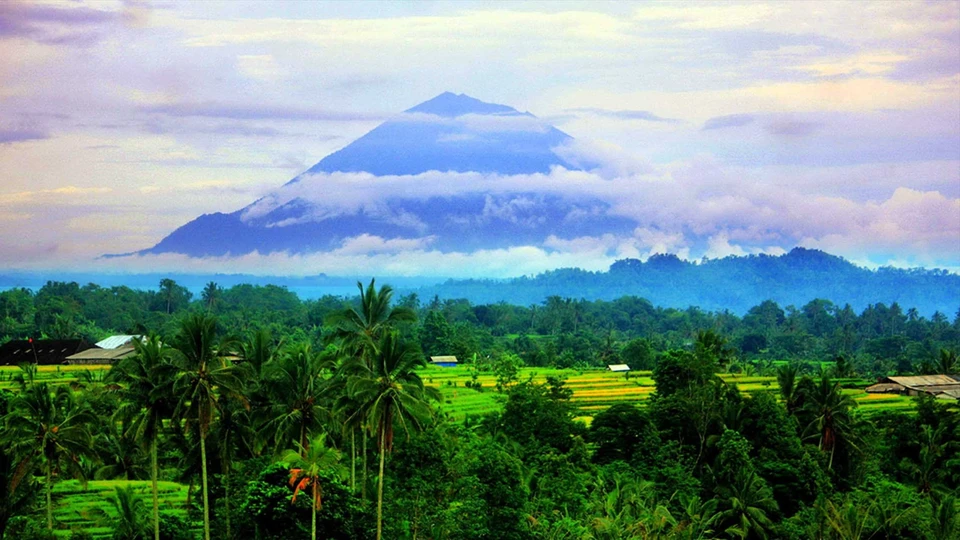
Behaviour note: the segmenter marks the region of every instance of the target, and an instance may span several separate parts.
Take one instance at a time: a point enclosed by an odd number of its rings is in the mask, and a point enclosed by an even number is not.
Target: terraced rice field
[[[642,404],[656,389],[650,371],[631,372],[630,377],[604,370],[562,370],[543,368],[522,368],[519,380],[532,379],[536,382],[545,382],[547,376],[559,376],[565,378],[567,387],[573,390],[572,401],[577,404],[583,419],[588,422],[594,414],[618,403]],[[504,396],[496,391],[496,378],[491,374],[481,374],[477,380],[482,384],[483,392],[478,392],[465,386],[471,379],[470,369],[466,367],[444,368],[429,366],[421,374],[426,383],[440,389],[444,399],[440,407],[441,411],[456,421],[496,410],[503,404]],[[842,384],[857,386],[844,391],[854,398],[865,413],[895,410],[908,411],[914,408],[912,399],[904,396],[867,394],[860,388],[870,384],[865,381],[843,380]],[[729,374],[723,374],[720,378],[737,386],[746,395],[761,392],[778,392],[779,388],[775,377],[748,376]]]
[[[62,528],[56,532],[65,537],[69,537],[72,531],[84,531],[96,537],[109,537],[112,533],[112,523],[116,514],[112,506],[108,501],[115,492],[115,487],[131,487],[142,496],[147,507],[151,506],[150,481],[90,481],[85,488],[79,481],[71,480],[57,483],[53,488],[54,516]],[[168,513],[178,513],[186,517],[185,503],[187,492],[187,486],[172,482],[159,482],[159,500],[161,512]]]
[[[37,381],[55,385],[76,383],[81,373],[88,371],[98,376],[109,369],[110,365],[61,365],[57,366],[37,366]],[[0,390],[17,388],[14,378],[22,371],[16,366],[0,366]]]

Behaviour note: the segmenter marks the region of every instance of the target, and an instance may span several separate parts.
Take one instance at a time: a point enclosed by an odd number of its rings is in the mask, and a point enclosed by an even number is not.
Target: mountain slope
[[[482,102],[469,96],[447,92],[408,110],[328,156],[272,194],[236,212],[201,215],[139,254],[179,253],[197,257],[279,252],[305,253],[338,249],[351,239],[365,236],[411,240],[413,245],[447,252],[541,244],[550,234],[564,237],[627,233],[637,225],[626,218],[604,215],[602,202],[586,201],[580,206],[532,190],[525,192],[522,185],[508,195],[493,195],[459,185],[454,192],[411,196],[401,193],[385,201],[347,208],[324,192],[332,174],[357,173],[376,180],[433,171],[504,176],[545,174],[555,167],[578,168],[564,161],[554,150],[571,142],[572,137],[530,115],[503,105]],[[569,215],[589,215],[589,219],[568,220]]]

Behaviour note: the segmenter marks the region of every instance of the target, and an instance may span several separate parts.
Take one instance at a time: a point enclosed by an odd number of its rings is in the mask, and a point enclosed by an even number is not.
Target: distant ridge
[[[710,311],[728,310],[740,314],[766,300],[772,300],[783,306],[794,306],[798,309],[815,299],[827,299],[840,308],[847,304],[857,311],[877,302],[889,305],[896,303],[904,310],[914,308],[927,317],[939,312],[951,321],[960,313],[960,275],[937,269],[898,269],[885,267],[875,270],[860,267],[840,257],[816,250],[797,247],[782,256],[763,255],[731,256],[720,259],[707,259],[697,263],[686,261],[670,254],[654,255],[646,261],[627,259],[616,261],[606,273],[567,268],[546,272],[533,277],[523,277],[506,280],[451,280],[419,290],[421,297],[466,298],[476,303],[539,304],[549,295],[590,300],[612,300],[627,296],[641,297],[658,306],[686,309],[693,306]]]

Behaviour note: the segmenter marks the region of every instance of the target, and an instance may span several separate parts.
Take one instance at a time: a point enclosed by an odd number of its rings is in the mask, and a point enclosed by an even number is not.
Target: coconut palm
[[[796,365],[791,364],[787,364],[777,368],[777,380],[780,392],[787,410],[791,414],[794,412],[797,400],[796,387],[796,381],[799,371]]]
[[[808,424],[804,432],[805,438],[818,440],[818,446],[821,451],[829,452],[830,456],[827,468],[832,469],[832,465],[836,448],[840,444],[846,444],[856,448],[852,440],[852,421],[850,410],[858,405],[850,396],[843,394],[839,383],[833,383],[828,377],[822,377],[817,385],[804,395],[803,411],[809,420]]]
[[[940,349],[937,361],[937,370],[939,374],[950,375],[956,373],[960,367],[960,363],[958,363],[958,359],[957,352],[944,349]]]
[[[290,483],[294,490],[291,502],[295,502],[299,493],[309,488],[311,500],[311,540],[317,540],[317,512],[322,508],[322,494],[321,477],[323,473],[332,473],[340,476],[344,471],[340,463],[340,453],[336,450],[327,446],[325,440],[326,434],[320,434],[309,440],[309,446],[298,445],[297,450],[289,450],[282,456],[281,461],[290,467]]]
[[[274,454],[292,441],[304,449],[309,447],[309,435],[323,429],[324,422],[331,418],[331,413],[325,405],[326,386],[323,372],[334,365],[333,356],[314,352],[309,344],[301,344],[288,349],[266,368],[264,375],[264,384],[269,403],[265,416],[266,420],[261,429],[261,439],[270,443]]]
[[[145,540],[148,536],[148,526],[144,523],[146,515],[144,500],[131,488],[117,486],[113,495],[107,498],[116,513],[113,529],[113,539],[122,540]]]
[[[144,341],[134,340],[135,354],[123,359],[111,368],[109,375],[110,380],[121,384],[121,405],[114,416],[125,424],[127,434],[132,434],[134,439],[149,449],[151,464],[151,478],[153,521],[153,533],[155,540],[159,540],[158,453],[157,447],[164,420],[171,417],[175,406],[173,394],[174,367],[171,361],[172,351],[160,341],[159,337],[154,335]]]
[[[82,477],[81,458],[94,458],[92,428],[97,424],[97,418],[88,408],[78,404],[72,391],[65,387],[57,387],[56,391],[51,390],[46,383],[32,383],[20,394],[11,401],[8,413],[5,417],[2,439],[8,449],[19,462],[17,469],[19,474],[24,474],[33,467],[39,467],[45,478],[47,528],[53,530],[52,489],[55,477],[62,477],[68,474]]]
[[[346,351],[353,355],[362,355],[367,352],[375,351],[382,336],[402,323],[416,321],[416,314],[411,308],[400,306],[390,308],[393,291],[389,285],[384,285],[377,291],[375,287],[375,279],[371,280],[365,291],[361,282],[357,283],[360,294],[360,310],[349,308],[334,313],[327,317],[326,324],[333,328],[331,338],[342,342]]]
[[[741,471],[730,485],[719,487],[721,510],[718,522],[727,526],[724,532],[744,539],[751,536],[767,539],[767,534],[774,524],[768,515],[777,511],[777,503],[773,498],[772,493],[761,477],[753,471]]]
[[[252,425],[248,408],[245,402],[228,394],[220,393],[218,397],[218,416],[212,425],[208,437],[214,442],[221,472],[223,476],[225,519],[225,538],[232,538],[231,530],[231,507],[232,497],[231,474],[238,449],[244,457],[253,455],[253,448],[256,436],[256,432]]]
[[[174,413],[175,418],[185,421],[188,432],[195,424],[199,436],[204,517],[204,539],[210,540],[209,502],[206,440],[212,423],[222,403],[220,399],[221,394],[242,399],[242,380],[239,372],[216,344],[216,318],[206,314],[193,314],[182,320],[179,331],[175,339],[173,361],[177,371],[174,383],[174,395],[179,396]]]
[[[382,509],[385,455],[392,450],[395,423],[400,425],[406,433],[412,428],[419,428],[433,414],[428,399],[439,399],[439,392],[434,388],[425,386],[415,369],[426,364],[417,348],[413,344],[404,342],[393,330],[383,336],[376,348],[377,352],[368,363],[357,357],[351,358],[345,367],[345,372],[350,374],[347,380],[347,392],[358,402],[359,408],[355,414],[365,419],[366,426],[376,433],[379,463],[377,519],[377,539],[382,538]]]

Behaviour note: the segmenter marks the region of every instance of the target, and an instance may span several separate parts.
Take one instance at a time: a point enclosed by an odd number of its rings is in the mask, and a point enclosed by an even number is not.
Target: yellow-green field
[[[532,377],[535,382],[544,382],[548,376],[559,376],[565,379],[567,387],[573,390],[573,402],[578,405],[583,419],[587,421],[595,414],[617,403],[630,403],[641,404],[654,392],[655,386],[650,371],[631,372],[629,379],[622,374],[601,370],[561,370],[546,368],[523,368],[520,375],[522,381]],[[470,415],[479,415],[495,410],[501,406],[503,395],[497,392],[495,375],[489,373],[479,375],[477,380],[482,386],[482,392],[466,387],[466,383],[471,380],[471,371],[468,367],[445,368],[432,366],[423,370],[422,375],[427,384],[440,388],[444,398],[441,410],[456,420],[461,420]],[[904,396],[868,394],[861,389],[851,388],[844,391],[854,398],[866,413],[884,410],[911,410],[914,406],[912,399]],[[765,377],[724,374],[720,377],[729,383],[735,384],[746,395],[758,392],[778,392],[778,385],[775,377]],[[851,384],[866,386],[866,382],[850,380]]]

